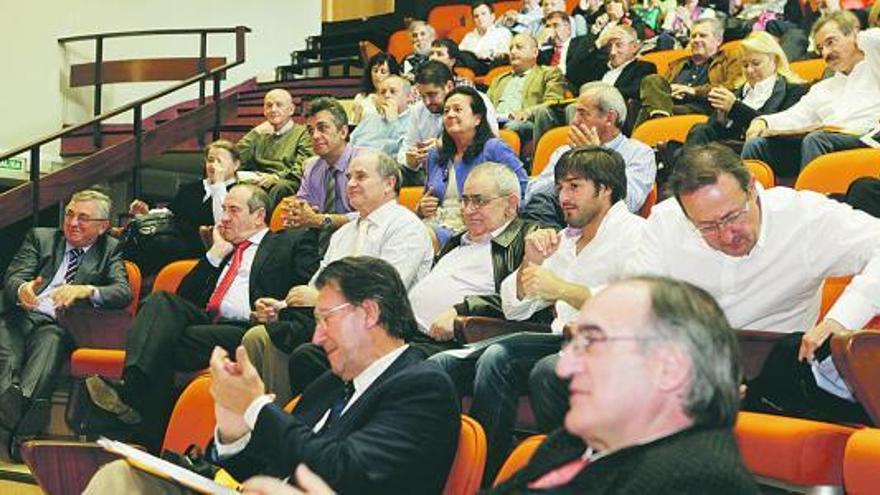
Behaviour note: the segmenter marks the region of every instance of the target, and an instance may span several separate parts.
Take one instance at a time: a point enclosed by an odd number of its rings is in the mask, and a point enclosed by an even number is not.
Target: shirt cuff
[[[219,460],[231,457],[243,451],[249,443],[251,436],[250,431],[238,439],[228,444],[224,444],[220,442],[219,428],[215,427],[214,438],[214,444],[217,456],[217,460]]]
[[[103,299],[100,292],[98,288],[93,286],[92,288],[92,292],[90,296],[90,301],[94,307],[99,307],[103,305]]]
[[[217,257],[211,255],[210,252],[206,252],[206,258],[209,263],[214,267],[219,267],[222,261],[222,259],[216,258]]]
[[[274,400],[274,395],[270,394],[266,394],[254,399],[244,412],[243,417],[245,424],[252,430],[254,430],[259,414],[264,406],[271,404]]]
[[[860,329],[874,317],[876,312],[872,302],[857,292],[852,290],[847,290],[835,303],[825,316],[825,319],[832,319],[838,322],[845,328],[851,330],[856,330]]]

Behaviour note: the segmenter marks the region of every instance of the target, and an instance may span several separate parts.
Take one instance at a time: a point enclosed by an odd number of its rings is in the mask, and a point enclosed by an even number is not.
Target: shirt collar
[[[281,136],[285,134],[291,130],[294,126],[294,122],[292,118],[281,128],[281,129],[274,132],[273,134],[277,137],[277,136]]]
[[[396,199],[388,201],[377,208],[365,217],[360,217],[357,222],[366,221],[378,226],[380,226],[384,223],[393,219],[394,208],[397,204]]]
[[[65,241],[65,252],[64,254],[66,255],[72,250],[76,248],[69,243]],[[83,250],[83,254],[84,254],[95,244],[93,243],[88,245],[81,248]]]
[[[628,139],[621,131],[616,137],[605,143],[601,146],[617,151]]]
[[[259,245],[265,236],[269,231],[268,227],[264,227],[256,232],[250,236],[247,240],[250,241],[251,245]]]
[[[352,380],[354,384],[355,394],[361,394],[366,391],[373,382],[387,370],[400,355],[408,349],[409,345],[405,344],[387,353],[373,362]]]
[[[354,154],[359,148],[348,142],[339,158],[335,163],[331,164],[323,158],[319,159],[330,169],[342,171],[345,171]]]
[[[756,91],[759,93],[767,93],[771,92],[776,82],[777,76],[773,74],[753,86],[747,82],[745,84],[745,88],[748,88],[749,91]],[[744,95],[747,93],[744,91]]]
[[[212,193],[211,192],[212,185],[216,188],[217,184],[210,184],[206,178],[202,180],[203,187],[205,194],[202,201],[204,201],[211,197]],[[234,177],[223,182],[223,187],[229,189],[227,188],[238,180]]]
[[[503,233],[508,227],[514,219],[512,218],[509,220],[500,227],[496,229],[491,232],[489,237],[484,241],[479,243],[472,240],[468,232],[463,235],[461,241],[461,245],[482,244],[490,242]]]
[[[616,68],[611,66],[611,62],[609,61],[607,65],[610,71],[616,71],[620,72],[635,60],[635,58],[633,58],[625,62]]]

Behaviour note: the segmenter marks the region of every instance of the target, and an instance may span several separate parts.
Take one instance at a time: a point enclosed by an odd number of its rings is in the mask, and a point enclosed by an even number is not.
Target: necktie
[[[556,66],[560,63],[562,50],[562,45],[555,45],[554,50],[549,63],[550,66]]]
[[[84,251],[82,248],[75,248],[68,251],[68,262],[64,277],[65,283],[70,284],[72,283],[79,268]]]
[[[330,409],[330,412],[324,424],[321,429],[321,433],[328,431],[333,423],[340,417],[346,406],[354,394],[355,389],[353,382],[346,382],[344,385],[344,393],[333,404]]]
[[[336,191],[336,169],[332,167],[329,167],[327,173],[325,180],[325,192],[324,209],[323,213],[329,214],[335,212]]]
[[[533,482],[529,483],[528,487],[535,490],[547,490],[560,487],[568,483],[576,477],[590,461],[582,458],[578,458],[560,466],[544,475]]]
[[[219,318],[219,312],[221,303],[229,289],[240,267],[244,252],[252,243],[246,240],[237,245],[227,271],[216,287],[209,300],[206,306],[206,311],[214,316],[215,320]]]
[[[367,234],[370,225],[370,221],[365,218],[358,219],[358,231],[354,247],[351,254],[353,256],[359,256],[362,254],[364,245],[366,241]]]

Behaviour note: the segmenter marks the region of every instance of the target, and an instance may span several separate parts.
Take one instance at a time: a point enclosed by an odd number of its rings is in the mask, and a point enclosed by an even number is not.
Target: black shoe
[[[93,375],[86,378],[85,383],[89,397],[93,404],[105,411],[115,415],[122,422],[128,425],[135,425],[142,421],[141,415],[133,408],[124,402],[119,393],[113,385],[98,375]]]
[[[16,462],[21,462],[20,447],[26,441],[35,439],[38,435],[44,431],[50,420],[51,405],[48,399],[35,399],[30,404],[10,438],[9,449],[10,458]]]
[[[17,385],[10,385],[0,396],[0,425],[10,431],[14,430],[21,419],[24,400],[21,388]]]

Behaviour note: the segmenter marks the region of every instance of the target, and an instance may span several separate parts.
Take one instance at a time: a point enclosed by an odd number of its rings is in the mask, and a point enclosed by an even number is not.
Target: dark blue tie
[[[75,248],[68,251],[68,263],[64,277],[65,283],[70,284],[72,283],[76,275],[78,269],[80,265],[84,250],[80,248]]]
[[[346,382],[344,385],[344,392],[333,404],[330,409],[330,412],[324,424],[321,429],[321,433],[328,431],[333,423],[339,418],[354,394],[355,389],[353,382]]]

